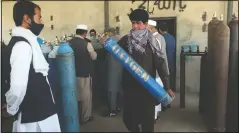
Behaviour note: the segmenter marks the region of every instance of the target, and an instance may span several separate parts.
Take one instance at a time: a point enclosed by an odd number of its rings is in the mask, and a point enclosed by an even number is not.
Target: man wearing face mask
[[[96,31],[93,29],[91,29],[90,32],[90,39],[92,44],[94,48],[95,49],[99,49],[104,47],[100,44],[98,38],[97,40]]]
[[[97,60],[94,61],[94,73],[93,90],[94,90],[93,94],[96,104],[95,102],[95,107],[100,107],[107,104],[107,94],[106,90],[107,74],[107,59],[106,55],[107,53],[103,46],[100,43],[98,37],[97,39],[97,34],[95,29],[91,29],[90,32],[90,37],[91,41],[96,53],[97,53]]]
[[[101,72],[101,67],[102,52],[104,51],[103,47],[99,42],[99,41],[96,37],[96,31],[95,29],[91,29],[89,32],[90,36],[90,39],[94,49],[97,54],[97,59],[93,61],[94,63],[94,67],[93,72],[94,72],[92,77],[93,81],[93,93],[92,91],[93,95],[93,107],[95,108],[99,106],[100,102],[101,100],[102,102],[101,95],[102,94],[100,89],[102,89],[99,87],[102,87],[101,80],[102,79]]]
[[[173,92],[170,89],[169,81],[168,79],[169,75],[167,71],[167,66],[161,51],[155,37],[154,38],[153,33],[147,30],[147,24],[149,16],[146,10],[141,9],[137,9],[132,11],[128,18],[131,20],[132,26],[132,30],[129,31],[128,35],[123,36],[118,43],[140,66],[154,78],[155,78],[156,74],[156,69],[159,75],[162,80],[164,87],[169,93],[172,96],[174,96]],[[154,119],[155,105],[158,105],[159,103],[153,96],[153,95],[149,93],[147,89],[142,85],[124,68],[122,79],[123,99],[123,121],[125,125],[130,132],[154,132]]]
[[[48,75],[49,66],[44,57],[40,47],[37,41],[37,37],[40,33],[44,26],[41,19],[41,8],[37,5],[31,2],[27,1],[20,1],[15,4],[13,8],[13,16],[16,27],[12,29],[12,37],[6,49],[6,58],[8,59],[6,65],[3,69],[8,73],[8,77],[5,77],[6,84],[9,84],[9,89],[5,95],[6,97],[6,112],[10,115],[14,116],[15,120],[13,124],[13,132],[61,132],[54,99],[47,77]]]

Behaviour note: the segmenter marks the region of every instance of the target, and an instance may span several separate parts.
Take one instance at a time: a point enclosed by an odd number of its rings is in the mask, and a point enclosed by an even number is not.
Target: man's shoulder
[[[165,34],[162,35],[167,36],[174,39],[174,36],[169,33]]]
[[[23,55],[23,52],[25,54],[33,52],[32,51],[32,49],[29,43],[24,41],[18,41],[20,42],[16,42],[14,46],[12,48],[12,54],[13,52],[15,56],[15,54]]]
[[[117,43],[119,44],[119,46],[123,47],[127,46],[128,42],[127,44],[128,39],[128,35],[125,35],[121,37]]]
[[[127,34],[123,36],[122,36],[120,40],[124,40],[128,39],[128,35]]]
[[[79,37],[75,37],[70,40],[68,41],[72,43],[74,42],[77,43],[79,41],[83,43],[88,43],[88,40],[83,39]]]
[[[162,38],[163,38],[163,37],[159,32],[157,35]]]
[[[91,40],[87,38],[83,39],[88,42],[91,42]]]
[[[25,37],[17,36],[12,36],[10,40],[8,46],[9,44],[13,44],[13,45],[17,43],[18,42],[27,42],[25,43],[30,44],[27,39],[23,38]]]
[[[11,49],[21,47],[21,49],[25,50],[24,49],[26,48],[27,49],[31,48],[30,44],[25,38],[18,36],[15,36],[11,37],[11,38],[9,42],[7,46],[6,44],[6,48],[9,49]]]
[[[165,41],[164,36],[160,34],[157,35],[157,36],[160,40]]]

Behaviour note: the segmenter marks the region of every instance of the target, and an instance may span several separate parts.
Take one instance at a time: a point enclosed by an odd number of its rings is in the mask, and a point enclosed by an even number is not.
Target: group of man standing
[[[80,122],[84,124],[88,122],[93,120],[92,111],[92,107],[93,103],[92,100],[94,95],[95,102],[102,103],[97,105],[106,105],[108,108],[108,110],[104,111],[102,115],[105,116],[113,116],[117,114],[120,110],[119,101],[121,94],[121,88],[120,84],[122,71],[123,68],[121,64],[114,59],[103,47],[103,42],[100,42],[100,39],[97,39],[97,35],[95,30],[93,29],[90,30],[90,39],[87,38],[87,25],[81,24],[76,27],[76,36],[68,42],[73,50],[75,54],[75,66],[78,85],[79,99],[78,97],[79,108]],[[116,34],[115,29],[111,28],[107,30],[107,31],[110,36],[115,40],[119,40]]]
[[[15,120],[13,128],[13,132],[61,132],[54,98],[48,80],[48,74],[49,66],[42,53],[40,46],[37,41],[37,37],[40,33],[44,26],[41,17],[41,8],[32,2],[26,1],[18,1],[13,8],[13,16],[16,26],[12,31],[12,37],[10,42],[6,48],[4,55],[4,62],[6,62],[4,67],[6,75],[4,82],[7,86],[6,99],[6,104],[2,105],[2,110],[5,116],[15,116]],[[114,116],[120,111],[120,107],[118,101],[123,91],[123,121],[125,125],[130,132],[154,132],[155,111],[155,107],[161,103],[149,93],[146,88],[142,85],[118,62],[110,54],[106,53],[105,56],[107,59],[107,66],[102,66],[106,64],[104,62],[99,66],[94,66],[95,62],[99,65],[95,60],[100,59],[100,53],[103,48],[104,40],[100,41],[96,39],[96,31],[92,29],[90,32],[91,38],[87,40],[86,36],[88,31],[87,25],[77,25],[76,32],[76,36],[68,42],[73,49],[75,56],[75,65],[77,81],[79,115],[81,123],[86,123],[93,120],[92,111],[92,87],[95,80],[100,81],[105,74],[98,73],[97,79],[94,79],[94,68],[102,68],[97,71],[107,70],[107,96],[109,99],[109,110],[105,116]],[[164,87],[172,97],[175,97],[170,85],[168,63],[166,51],[167,41],[157,31],[155,21],[149,21],[149,16],[146,10],[140,9],[136,9],[128,16],[132,24],[132,28],[128,34],[119,39],[116,35],[115,30],[111,35],[126,52],[146,71],[155,79],[157,75],[158,80]]]

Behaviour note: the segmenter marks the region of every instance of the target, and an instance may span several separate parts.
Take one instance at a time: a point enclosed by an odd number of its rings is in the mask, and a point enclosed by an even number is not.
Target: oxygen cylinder
[[[51,85],[51,89],[52,89],[56,105],[57,105],[57,112],[58,110],[59,119],[61,127],[61,128],[63,127],[63,123],[62,118],[59,117],[63,117],[62,116],[60,106],[61,106],[60,99],[61,94],[60,96],[59,81],[59,77],[57,72],[57,68],[56,57],[57,51],[59,47],[60,46],[53,46],[53,50],[50,52],[48,56],[49,70],[48,76],[50,85]]]
[[[213,17],[211,21],[209,22],[208,27],[208,46],[207,61],[206,66],[207,64],[206,70],[207,68],[206,72],[209,72],[206,75],[210,81],[209,81],[205,87],[206,93],[207,91],[206,97],[205,99],[207,100],[207,104],[205,109],[206,111],[205,110],[205,115],[207,123],[211,124],[209,122],[210,118],[210,114],[209,114],[211,109],[211,105],[212,105],[209,97],[213,95],[215,93],[213,93],[211,85],[213,85],[213,79],[211,79],[211,61],[210,61],[212,56],[210,55],[212,50],[212,46],[213,46],[216,39],[215,36],[215,31],[216,27],[219,22],[218,17],[217,19],[216,11],[213,15]]]
[[[52,89],[53,88],[56,86],[55,83],[56,82],[55,79],[56,78],[55,75],[57,74],[56,71],[57,67],[56,69],[56,59],[57,51],[59,47],[60,46],[53,46],[53,50],[49,53],[48,57],[49,61],[49,69],[50,67],[49,74],[49,81],[51,85]]]
[[[43,43],[43,39],[42,39],[39,37],[37,37],[37,40],[40,47],[41,47],[41,46]]]
[[[37,40],[41,49],[44,56],[47,61],[48,61],[48,55],[51,50],[51,48],[46,41],[42,38],[38,37]]]
[[[105,49],[117,59],[132,75],[155,97],[163,106],[167,106],[168,105],[172,102],[173,98],[167,93],[163,87],[156,82],[154,78],[153,78],[141,67],[122,49],[112,38],[108,37],[105,42],[104,45]]]
[[[213,42],[211,42],[210,47],[210,52],[208,52],[208,55],[210,55],[209,60],[211,66],[210,69],[211,74],[210,79],[213,82],[209,85],[212,90],[213,94],[211,94],[211,102],[212,102],[210,106],[211,107],[209,115],[210,115],[209,126],[208,131],[211,132],[224,132],[225,130],[225,124],[226,104],[227,91],[228,75],[228,70],[229,50],[229,43],[230,33],[229,28],[223,21],[223,16],[221,15],[220,21],[219,21],[214,30],[214,34],[212,36]]]
[[[46,42],[44,43],[43,43],[41,47],[43,54],[47,60],[48,61],[49,60],[48,57],[49,54],[52,50],[51,46]]]
[[[61,93],[61,100],[62,104],[61,107],[63,119],[64,123],[62,128],[63,132],[80,132],[79,119],[78,111],[77,92],[76,76],[75,69],[74,53],[68,42],[65,41],[60,43],[60,47],[58,49],[56,58],[57,64],[57,68],[59,76],[60,89]]]
[[[55,89],[56,85],[55,86],[56,79],[54,79],[59,77],[54,76],[57,74],[56,71],[57,70],[56,65],[56,57],[59,46],[59,42],[56,38],[57,41],[56,42],[51,44],[53,49],[49,52],[48,56],[50,69],[49,72],[49,81],[52,87]]]
[[[231,71],[233,67],[235,62],[236,62],[237,58],[236,55],[235,57],[237,50],[238,52],[238,18],[235,16],[233,16],[232,21],[230,21],[228,25],[230,29],[230,42],[229,57],[229,78],[230,76],[233,72]]]
[[[216,27],[219,22],[219,21],[216,15],[216,11],[213,15],[213,17],[211,21],[209,22],[208,27],[208,52],[209,52],[211,48],[211,44],[212,46],[214,43],[215,37],[214,39],[215,35],[215,32],[214,31]]]
[[[227,103],[226,124],[226,132],[238,132],[238,18],[235,16],[233,16],[232,21],[230,21],[228,25],[230,29],[230,40],[229,59],[229,65],[228,84]]]

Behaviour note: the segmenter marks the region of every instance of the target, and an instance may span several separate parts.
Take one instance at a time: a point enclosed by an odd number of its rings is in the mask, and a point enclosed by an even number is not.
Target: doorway
[[[175,17],[160,17],[156,18],[149,18],[157,22],[157,26],[156,27],[159,32],[159,26],[164,23],[166,23],[168,27],[168,33],[172,35],[175,39],[176,42],[177,38],[177,35],[176,37],[177,30],[176,32],[177,28],[177,18]],[[174,51],[174,55],[172,61],[173,59],[173,66],[171,70],[170,71],[171,78],[170,81],[172,88],[172,89],[175,93],[176,89],[176,57],[177,43]]]

